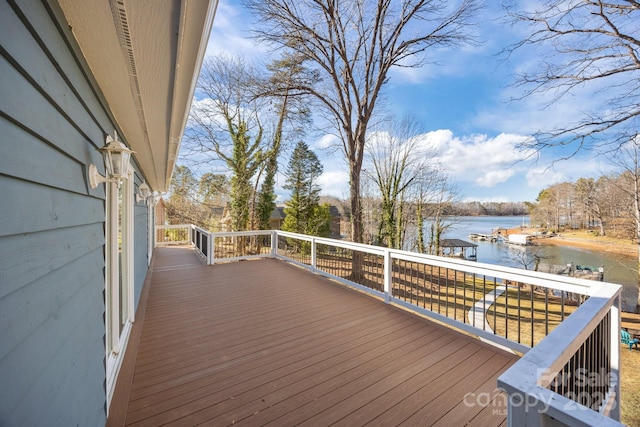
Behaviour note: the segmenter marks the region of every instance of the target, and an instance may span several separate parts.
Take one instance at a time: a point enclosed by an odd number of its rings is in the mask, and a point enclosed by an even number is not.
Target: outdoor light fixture
[[[147,203],[148,199],[152,196],[153,196],[150,190],[150,187],[143,180],[143,183],[139,186],[138,190],[138,194],[136,196],[136,203],[143,202]]]
[[[94,164],[89,165],[89,181],[91,188],[96,188],[100,183],[111,182],[115,182],[123,178],[127,172],[131,154],[134,152],[126,147],[122,142],[118,141],[117,133],[114,129],[114,136],[107,135],[105,146],[99,149],[104,158],[106,176],[101,176]]]

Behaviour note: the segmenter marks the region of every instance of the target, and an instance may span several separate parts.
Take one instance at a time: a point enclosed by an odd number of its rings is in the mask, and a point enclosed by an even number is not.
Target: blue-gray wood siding
[[[94,162],[103,174],[103,161],[96,149],[104,144],[105,134],[113,132],[114,123],[74,53],[76,49],[65,37],[63,27],[57,25],[44,0],[0,0],[0,426],[66,425],[99,426],[106,422],[104,293],[105,271],[105,185],[92,190],[87,184],[87,166]],[[134,242],[135,302],[137,306],[147,268],[147,208],[140,203],[134,210]],[[143,178],[136,169],[136,190]]]

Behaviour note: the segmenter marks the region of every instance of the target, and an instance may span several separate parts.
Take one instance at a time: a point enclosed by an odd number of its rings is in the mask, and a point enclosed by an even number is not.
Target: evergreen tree
[[[328,235],[330,217],[328,213],[328,206],[319,207],[319,198],[320,188],[316,182],[324,169],[317,157],[304,142],[300,141],[295,148],[289,163],[285,189],[291,190],[291,199],[285,204],[285,218],[282,230],[299,233],[317,235]]]

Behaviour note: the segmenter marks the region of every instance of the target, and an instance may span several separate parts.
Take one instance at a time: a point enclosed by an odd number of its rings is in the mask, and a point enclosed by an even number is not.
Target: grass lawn
[[[640,426],[640,350],[633,349],[630,352],[627,346],[621,345],[621,388],[622,422],[630,426]],[[632,331],[640,332],[640,314],[626,313],[622,313],[622,327],[627,328]]]
[[[632,426],[640,426],[640,350],[633,349],[630,352],[627,346],[621,346],[621,362],[622,376],[621,380],[622,416],[622,422],[627,425]]]

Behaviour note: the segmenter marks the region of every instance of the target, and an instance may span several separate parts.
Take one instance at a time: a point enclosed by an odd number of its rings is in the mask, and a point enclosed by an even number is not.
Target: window
[[[130,332],[133,319],[133,204],[134,199],[133,182],[133,171],[130,167],[126,178],[118,182],[109,182],[106,187],[107,195],[106,229],[105,310],[105,331],[107,390],[107,402],[110,403],[111,398]]]

